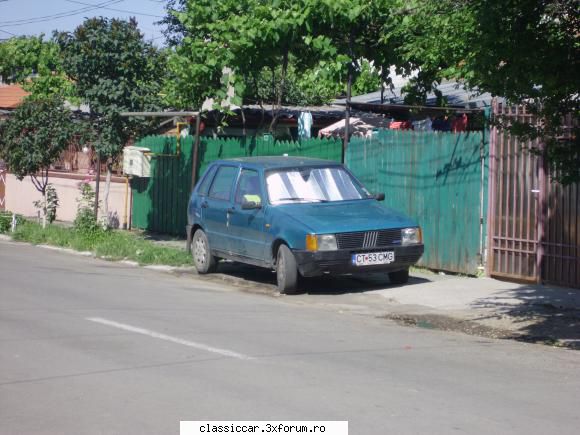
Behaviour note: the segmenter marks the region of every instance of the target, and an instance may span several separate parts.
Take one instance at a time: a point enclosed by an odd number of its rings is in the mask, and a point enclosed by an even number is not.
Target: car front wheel
[[[200,274],[205,274],[214,272],[217,267],[217,259],[212,255],[207,237],[203,230],[199,229],[194,234],[192,245],[192,251],[193,261],[197,271]]]
[[[291,294],[296,293],[298,284],[298,272],[296,260],[290,249],[285,245],[281,245],[278,250],[276,268],[278,290],[282,294]]]
[[[408,282],[409,276],[409,269],[404,269],[406,270],[402,270],[388,273],[390,282],[393,284],[405,284]]]

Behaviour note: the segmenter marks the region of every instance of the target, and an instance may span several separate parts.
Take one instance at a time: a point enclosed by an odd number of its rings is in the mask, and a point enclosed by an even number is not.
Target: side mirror
[[[244,200],[241,205],[242,210],[249,210],[260,209],[262,208],[261,204],[254,201],[250,201]]]
[[[383,193],[378,193],[374,195],[374,198],[378,201],[384,201],[385,199],[385,194]]]

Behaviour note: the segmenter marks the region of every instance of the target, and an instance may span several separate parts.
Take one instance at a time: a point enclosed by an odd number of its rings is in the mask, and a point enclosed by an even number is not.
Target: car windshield
[[[340,167],[311,167],[276,170],[266,174],[266,181],[269,197],[271,204],[280,204],[300,202],[321,202],[365,199],[371,196],[347,171]]]

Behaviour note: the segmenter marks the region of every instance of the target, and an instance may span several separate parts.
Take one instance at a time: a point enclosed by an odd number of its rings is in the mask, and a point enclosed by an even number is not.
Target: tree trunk
[[[101,162],[100,152],[97,152],[96,172],[95,195],[94,212],[95,220],[98,220],[99,201],[100,187]]]
[[[387,77],[386,70],[385,66],[381,66],[381,75],[380,73],[381,79],[381,96],[380,98],[381,104],[384,104],[384,101],[385,85]]]
[[[219,125],[221,121],[215,113],[217,111],[211,111],[214,112],[210,115],[213,117],[213,121],[214,127],[212,127],[212,135],[213,139],[217,139],[218,137],[218,133]]]
[[[111,225],[109,212],[108,205],[109,196],[112,173],[112,159],[109,157],[107,160],[107,169],[105,185],[104,193],[103,198],[103,211],[105,218],[104,218],[107,228]]]
[[[47,222],[47,201],[46,188],[45,188],[42,193],[43,200],[42,207],[42,214],[43,212],[42,221],[42,228],[46,230]]]
[[[48,168],[46,168],[41,170],[41,180],[38,179],[38,174],[32,175],[30,177],[32,182],[36,189],[40,192],[42,196],[42,200],[40,204],[40,210],[42,214],[42,228],[45,229],[47,224],[47,201],[46,190],[48,183]],[[35,206],[39,203],[35,202]]]
[[[240,113],[241,111],[242,122],[243,130],[242,128],[242,133],[244,137],[244,139],[247,135],[246,124],[246,119],[244,109],[244,105],[243,100],[242,98],[241,108]]]
[[[264,101],[260,99],[259,103],[261,110],[260,116],[261,114],[260,121],[258,127],[256,131],[256,135],[258,133],[262,134],[263,133],[263,129],[265,122],[265,114]]]
[[[356,60],[354,53],[353,46],[353,35],[352,30],[349,39],[349,51],[351,59],[348,65],[348,71],[347,92],[345,114],[345,127],[343,141],[342,155],[341,159],[344,164],[346,156],[346,151],[348,146],[350,130],[350,121],[352,86],[354,71],[354,63]]]
[[[282,67],[281,71],[280,84],[279,90],[277,95],[277,99],[275,109],[273,112],[272,120],[270,126],[270,132],[274,133],[273,132],[282,106],[282,100],[285,89],[285,83],[288,65],[289,57],[289,50],[287,47],[283,55]]]

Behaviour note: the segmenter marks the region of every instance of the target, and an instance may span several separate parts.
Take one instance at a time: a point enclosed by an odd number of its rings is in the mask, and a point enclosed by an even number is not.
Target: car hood
[[[392,228],[397,228],[417,226],[417,223],[402,213],[383,206],[375,200],[359,200],[353,201],[306,204],[287,204],[274,207],[278,213],[288,216],[300,222],[317,233],[331,233],[365,231]]]

